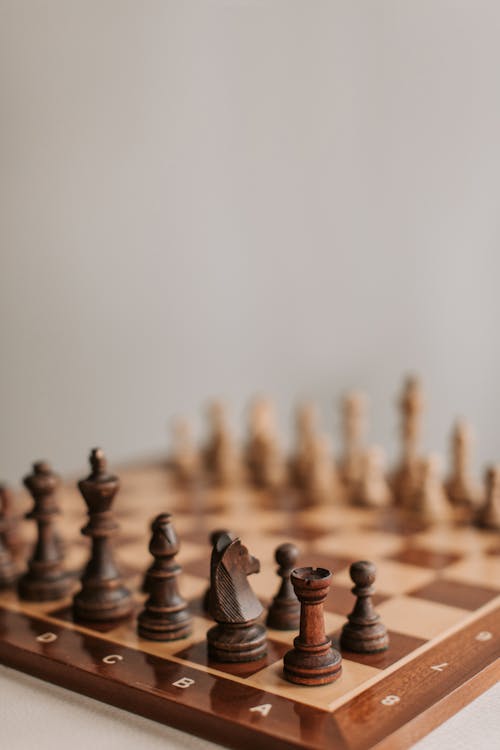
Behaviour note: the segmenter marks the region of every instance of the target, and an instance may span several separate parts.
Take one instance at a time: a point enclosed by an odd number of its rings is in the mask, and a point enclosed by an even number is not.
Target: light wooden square
[[[320,538],[312,544],[312,549],[322,553],[357,559],[371,559],[375,560],[383,556],[387,556],[399,552],[403,546],[403,539],[394,534],[390,534],[383,532],[364,532],[349,529],[342,533],[337,533]]]
[[[342,675],[337,681],[329,685],[311,687],[296,685],[285,680],[283,676],[283,660],[279,661],[249,677],[246,681],[250,684],[271,693],[277,694],[289,699],[323,709],[328,710],[330,704],[351,690],[381,673],[382,670],[344,659]]]
[[[440,553],[455,553],[471,555],[475,554],[479,555],[497,539],[498,535],[493,532],[481,531],[472,527],[468,527],[456,528],[444,526],[436,526],[431,529],[416,535],[412,537],[412,542],[415,546],[422,547],[433,550]]]
[[[375,590],[380,593],[398,595],[408,592],[425,585],[435,579],[435,571],[408,564],[387,560],[377,560],[376,565],[377,571],[375,585]],[[336,584],[352,587],[352,582],[349,575],[349,570],[346,568],[338,573],[333,579]]]
[[[494,556],[476,557],[474,556],[454,564],[447,567],[443,577],[466,583],[477,585],[500,590],[500,557]]]
[[[388,629],[421,638],[430,639],[439,635],[458,623],[469,614],[466,610],[412,597],[399,596],[378,605],[377,610],[383,622]]]
[[[194,616],[192,620],[192,632],[190,636],[184,639],[173,641],[154,641],[140,638],[137,632],[136,623],[133,621],[127,621],[120,624],[115,628],[99,635],[104,639],[113,642],[118,642],[125,646],[165,658],[169,658],[175,653],[196,643],[205,639],[207,630],[212,624],[203,618]],[[205,668],[199,665],[195,665],[197,669],[205,671]]]

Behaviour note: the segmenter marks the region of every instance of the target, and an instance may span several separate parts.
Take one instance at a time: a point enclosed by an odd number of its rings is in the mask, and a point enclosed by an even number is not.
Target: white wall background
[[[333,423],[333,403],[348,386],[364,387],[371,396],[372,437],[394,448],[396,419],[394,401],[403,373],[413,369],[423,374],[429,401],[427,448],[443,450],[451,420],[460,413],[476,425],[480,461],[500,460],[499,234],[500,230],[500,6],[496,0],[311,0],[0,0],[0,79],[1,417],[0,474],[16,481],[34,458],[47,457],[62,471],[84,468],[89,447],[101,443],[114,461],[166,446],[165,419],[176,412],[197,415],[206,397],[227,397],[239,419],[249,395],[262,390],[276,397],[285,431],[291,406],[298,396],[308,395],[320,401],[326,421]]]

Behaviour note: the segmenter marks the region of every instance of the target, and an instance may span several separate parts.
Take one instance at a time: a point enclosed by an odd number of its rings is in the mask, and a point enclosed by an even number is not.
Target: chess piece
[[[78,487],[88,508],[88,522],[81,531],[83,535],[91,537],[92,543],[91,555],[81,578],[81,589],[73,598],[73,611],[75,619],[89,621],[111,621],[122,618],[130,614],[132,607],[131,593],[124,585],[113,558],[111,539],[117,532],[118,526],[113,517],[111,507],[120,484],[117,477],[107,473],[106,458],[101,448],[91,450],[90,458],[91,472],[88,477],[78,481]]]
[[[261,604],[250,587],[246,576],[260,571],[259,561],[248,553],[247,548],[243,546],[239,538],[233,538],[228,534],[224,534],[217,541],[212,551],[211,562],[210,596],[209,607],[210,613],[217,623],[207,634],[209,658],[216,662],[250,662],[259,660],[266,655],[266,627],[256,622],[264,610]]]
[[[356,487],[361,478],[364,444],[364,438],[366,418],[366,398],[364,394],[356,392],[349,392],[342,400],[342,425],[344,440],[344,453],[341,463],[341,478],[349,493]]]
[[[192,619],[187,607],[187,603],[182,597],[179,592],[177,583],[181,568],[174,560],[179,551],[179,542],[174,528],[171,522],[171,513],[162,513],[155,518],[152,525],[152,534],[149,546],[149,550],[154,558],[153,563],[146,574],[147,582],[146,588],[149,593],[144,609],[138,616],[138,632],[141,637],[149,640],[164,641],[172,641],[187,637],[191,633]]]
[[[477,514],[477,525],[483,528],[496,530],[500,530],[500,465],[496,465],[488,468],[486,472],[486,497],[483,505],[479,510]]]
[[[376,574],[376,566],[370,561],[360,561],[352,564],[350,568],[350,575],[354,585],[352,592],[357,598],[353,611],[348,616],[348,621],[343,627],[340,640],[340,645],[343,650],[351,651],[357,653],[376,653],[384,651],[388,648],[389,640],[386,628],[381,621],[380,616],[373,608],[372,597],[374,592],[373,585]]]
[[[55,495],[59,480],[47,462],[40,461],[33,464],[33,473],[25,477],[23,481],[34,501],[33,509],[26,514],[26,518],[35,520],[37,525],[37,539],[32,556],[28,563],[28,571],[18,580],[18,592],[21,599],[36,601],[56,600],[64,597],[68,592],[71,585],[71,579],[64,569],[61,550],[55,527],[55,518],[59,511]]]
[[[294,591],[290,578],[291,573],[297,563],[298,551],[296,545],[289,543],[285,543],[278,546],[275,552],[275,559],[279,567],[277,573],[282,579],[280,587],[269,608],[266,622],[267,626],[279,630],[296,630],[299,628],[300,616],[300,604]]]
[[[286,477],[285,466],[277,438],[274,413],[271,403],[264,399],[257,399],[252,405],[250,412],[249,427],[249,439],[246,451],[246,460],[250,481],[257,487],[272,489],[278,489],[285,483]]]
[[[183,484],[188,484],[196,478],[199,472],[200,466],[199,454],[194,442],[190,426],[186,419],[178,418],[173,422],[173,446],[170,461],[179,482]]]
[[[424,401],[421,383],[417,377],[411,376],[406,380],[402,397],[400,401],[401,421],[402,456],[399,465],[394,474],[392,481],[396,504],[402,507],[407,507],[411,505],[419,483],[420,465],[419,450],[421,431],[421,417],[424,406]]]
[[[8,504],[5,499],[5,494],[0,493],[0,589],[10,586],[16,580],[16,571],[12,555],[6,543],[5,539],[9,521],[7,510]]]
[[[231,486],[239,477],[239,458],[236,444],[230,431],[224,407],[221,402],[215,401],[209,405],[208,416],[210,427],[210,437],[204,452],[206,469],[212,477],[216,485],[223,487]]]
[[[372,446],[365,452],[361,479],[354,495],[354,503],[363,507],[383,508],[392,504],[393,498],[391,489],[386,478],[385,467],[385,456],[382,448],[378,446]]]
[[[303,567],[294,570],[291,575],[292,584],[301,606],[299,635],[294,639],[294,648],[285,654],[283,675],[289,682],[311,686],[327,684],[339,678],[342,670],[342,658],[339,652],[333,648],[330,639],[326,637],[323,607],[331,582],[332,574],[329,570],[322,568]]]
[[[451,443],[452,465],[451,475],[446,483],[446,490],[451,503],[460,508],[475,510],[481,501],[481,489],[475,482],[471,475],[470,464],[473,437],[469,426],[464,421],[458,421],[453,430]]]
[[[21,540],[17,530],[17,526],[14,507],[14,499],[11,491],[6,484],[0,483],[0,507],[3,520],[3,530],[0,534],[4,544],[7,548],[11,549],[19,545]]]
[[[306,484],[310,471],[314,441],[318,432],[318,422],[317,413],[314,404],[310,403],[303,403],[298,406],[296,413],[296,446],[295,453],[290,462],[290,471],[292,483],[299,488],[304,488]]]
[[[229,535],[232,539],[237,537],[229,531],[224,529],[219,529],[214,531],[210,534],[209,541],[212,550],[223,535]],[[210,600],[210,583],[205,592],[203,599],[203,610],[209,614]]]
[[[441,479],[440,466],[440,459],[438,455],[433,454],[420,461],[420,477],[418,486],[415,492],[413,502],[409,509],[414,514],[424,523],[434,523],[453,520],[453,513]]]
[[[339,492],[339,480],[331,452],[331,443],[329,437],[325,435],[316,435],[312,441],[310,448],[310,461],[308,473],[305,480],[305,490],[308,497],[314,504],[331,504],[335,499]]]

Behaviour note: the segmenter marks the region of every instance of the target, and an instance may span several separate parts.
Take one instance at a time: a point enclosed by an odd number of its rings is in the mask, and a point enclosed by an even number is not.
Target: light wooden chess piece
[[[318,433],[318,420],[316,408],[313,403],[307,402],[299,405],[296,412],[296,447],[294,456],[292,457],[290,466],[292,483],[301,488],[306,485],[311,466],[314,441]]]
[[[390,506],[393,502],[393,495],[389,484],[386,478],[385,465],[385,455],[383,449],[378,446],[372,446],[366,451],[364,456],[362,476],[355,495],[355,503],[365,507],[381,508]]]
[[[484,504],[477,513],[477,523],[480,527],[495,530],[500,530],[500,464],[488,468],[486,472],[486,498]]]
[[[340,483],[337,473],[335,463],[332,456],[331,446],[331,442],[328,436],[324,435],[317,435],[310,446],[311,451],[310,456],[310,465],[308,473],[306,477],[305,488],[312,502],[319,504],[330,504],[336,500],[340,491],[339,487]]]
[[[217,485],[222,487],[230,486],[236,482],[240,474],[239,458],[236,443],[230,430],[224,405],[218,401],[213,401],[208,408],[208,418],[210,426],[210,437],[204,452],[205,466]]]
[[[179,481],[183,483],[192,481],[199,474],[200,468],[200,460],[199,453],[193,438],[191,428],[187,420],[180,418],[174,420],[172,429],[173,437],[173,445],[171,453],[170,462]]]
[[[344,442],[344,452],[341,462],[341,478],[347,489],[349,494],[354,491],[361,478],[363,461],[365,428],[366,424],[366,398],[364,394],[357,392],[349,392],[342,401],[342,426]]]
[[[282,486],[286,480],[286,468],[278,441],[273,407],[270,401],[261,398],[254,401],[250,409],[249,422],[249,438],[246,451],[246,462],[251,481],[258,487],[276,489]]]
[[[418,519],[425,523],[435,523],[453,520],[453,513],[442,482],[440,469],[441,463],[439,455],[432,454],[420,461],[420,479],[418,488],[415,493],[411,509]]]
[[[412,504],[414,495],[418,487],[420,466],[419,449],[421,434],[421,417],[424,406],[424,401],[421,383],[417,377],[411,375],[405,383],[402,397],[400,401],[401,419],[402,456],[399,465],[394,474],[392,481],[396,504],[402,507],[408,507]]]
[[[458,421],[453,429],[451,445],[452,469],[451,474],[446,483],[446,491],[452,504],[467,511],[473,511],[480,504],[482,497],[481,487],[476,483],[471,475],[470,464],[473,438],[471,429],[464,421]]]

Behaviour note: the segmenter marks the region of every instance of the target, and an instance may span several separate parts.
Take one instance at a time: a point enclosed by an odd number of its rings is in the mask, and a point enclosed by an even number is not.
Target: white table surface
[[[0,749],[5,750],[56,750],[64,748],[71,750],[170,750],[216,750],[219,746],[132,714],[4,667],[0,665]],[[500,746],[500,682],[414,746],[415,750],[499,750]]]

